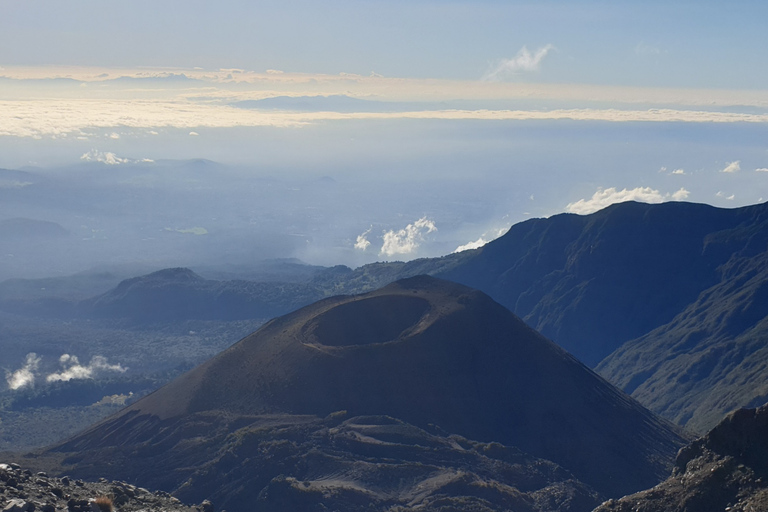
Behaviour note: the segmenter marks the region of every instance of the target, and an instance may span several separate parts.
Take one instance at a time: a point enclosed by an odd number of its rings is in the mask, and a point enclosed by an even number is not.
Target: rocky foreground
[[[0,511],[5,512],[110,512],[117,510],[124,512],[213,512],[213,506],[208,502],[192,507],[183,504],[176,498],[162,491],[151,492],[146,489],[121,482],[110,482],[105,479],[95,482],[86,482],[67,477],[53,478],[42,472],[34,473],[15,464],[0,464]]]
[[[741,409],[729,415],[717,426],[705,436],[680,450],[672,476],[654,488],[619,499],[606,502],[594,512],[602,512],[762,512],[768,510],[768,404],[758,409]]]

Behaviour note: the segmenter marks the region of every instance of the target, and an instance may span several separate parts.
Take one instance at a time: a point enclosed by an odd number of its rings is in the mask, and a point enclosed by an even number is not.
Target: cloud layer
[[[90,379],[106,372],[113,372],[124,373],[128,369],[119,364],[109,364],[106,358],[99,355],[93,356],[87,365],[83,365],[76,356],[68,354],[62,354],[59,359],[60,371],[49,373],[43,377],[46,382],[64,382],[77,379]],[[14,372],[6,371],[6,379],[9,389],[16,390],[34,386],[37,378],[42,376],[39,370],[42,359],[35,353],[28,353],[23,366]]]
[[[768,123],[768,91],[740,91],[617,87],[570,84],[537,84],[504,82],[498,79],[516,73],[535,71],[554,47],[547,45],[532,52],[524,46],[515,57],[502,61],[487,74],[488,80],[465,81],[371,77],[350,74],[330,75],[287,73],[259,73],[228,69],[214,71],[194,70],[141,70],[94,68],[10,68],[0,71],[0,79],[5,78],[4,98],[0,103],[0,135],[19,137],[86,137],[89,129],[108,129],[107,138],[117,141],[123,137],[119,129],[145,129],[150,134],[160,128],[178,128],[195,135],[202,128],[260,127],[295,127],[324,121],[370,119],[521,120],[555,120],[562,119],[625,122],[741,122]],[[352,98],[394,102],[487,101],[491,100],[553,102],[551,110],[537,106],[535,110],[425,110],[374,112],[297,112],[237,108],[230,105],[239,101],[306,95],[316,96],[345,95]],[[562,108],[562,105],[582,106],[594,103],[595,98],[619,108]],[[727,108],[735,105],[759,107],[751,113],[734,112]],[[134,79],[152,79],[152,88],[137,87],[140,82]],[[41,79],[67,78],[41,88]]]
[[[63,137],[80,134],[85,130],[97,128],[112,129],[118,127],[140,129],[173,128],[186,129],[248,127],[298,127],[324,121],[420,119],[447,120],[558,120],[628,122],[753,123],[768,123],[768,115],[705,111],[664,109],[638,110],[603,109],[559,109],[544,111],[512,110],[436,110],[397,112],[290,112],[249,110],[226,106],[184,102],[113,100],[102,102],[88,102],[80,100],[30,100],[25,102],[0,101],[0,136],[40,138],[44,136]]]

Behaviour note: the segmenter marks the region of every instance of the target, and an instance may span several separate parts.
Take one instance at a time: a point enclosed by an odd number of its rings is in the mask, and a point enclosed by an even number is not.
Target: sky
[[[130,167],[134,175],[110,187],[136,186],[168,161],[210,160],[226,167],[229,173],[205,177],[212,196],[227,198],[226,189],[261,179],[282,179],[281,190],[303,189],[301,204],[282,199],[280,216],[264,207],[257,214],[274,218],[270,233],[284,231],[303,236],[301,242],[251,248],[254,257],[298,257],[310,263],[355,265],[382,259],[409,259],[476,247],[496,237],[516,221],[566,212],[584,214],[621,200],[702,202],[722,207],[744,206],[768,199],[768,33],[763,29],[768,7],[764,2],[452,1],[184,1],[0,0],[0,168],[38,173],[79,184],[87,172]],[[20,216],[59,222],[70,232],[95,228],[97,213],[36,207],[21,200],[26,181],[0,175],[0,191],[9,206],[0,209],[0,221]],[[213,235],[214,218],[238,219],[229,201],[206,202],[207,218],[172,228]],[[321,178],[344,190],[330,206],[311,185]],[[297,229],[294,212],[311,203],[327,212]],[[114,210],[102,214],[122,221],[111,236],[125,239],[127,222],[140,213]],[[157,231],[170,227],[170,213],[158,211]],[[170,194],[174,183],[163,181],[163,190]],[[102,258],[114,260],[116,253],[103,252]]]

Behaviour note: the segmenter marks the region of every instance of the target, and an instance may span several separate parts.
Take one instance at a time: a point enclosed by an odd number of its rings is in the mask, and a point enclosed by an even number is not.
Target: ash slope
[[[768,405],[757,409],[743,409],[733,412],[705,436],[680,451],[671,477],[654,488],[617,500],[612,500],[602,505],[595,512],[665,511],[670,512],[752,512],[768,510],[768,409]]]
[[[671,427],[606,382],[485,294],[460,285],[424,276],[399,281],[370,294],[329,298],[273,321],[224,352],[99,425],[59,447],[61,451],[78,453],[77,460],[86,461],[90,471],[124,479],[148,477],[140,459],[132,463],[142,467],[116,469],[111,463],[121,453],[143,452],[155,456],[162,448],[168,468],[203,464],[204,459],[192,460],[181,452],[192,439],[215,435],[199,418],[214,418],[231,426],[216,431],[220,437],[234,426],[252,423],[248,418],[266,415],[306,415],[319,419],[343,410],[350,416],[385,415],[422,429],[439,428],[479,442],[495,441],[557,463],[606,496],[620,496],[657,483],[669,469],[672,456],[683,441]],[[187,476],[181,472],[176,477],[163,471],[161,488],[178,488]],[[155,481],[142,481],[143,485],[155,487]],[[154,439],[158,446],[146,447]]]

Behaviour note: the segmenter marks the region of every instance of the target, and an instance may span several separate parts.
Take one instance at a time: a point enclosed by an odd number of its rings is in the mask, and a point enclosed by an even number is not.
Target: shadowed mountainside
[[[215,449],[187,451],[200,435],[219,447],[235,429],[255,425],[263,415],[308,415],[313,422],[343,410],[347,416],[387,416],[420,429],[439,429],[483,443],[494,442],[516,447],[536,457],[552,460],[606,496],[619,496],[655,483],[668,471],[672,456],[683,440],[671,427],[624,395],[483,293],[453,283],[423,276],[396,282],[378,291],[358,296],[344,296],[327,299],[275,320],[207,362],[56,449],[73,454],[76,470],[178,491],[191,476],[192,469],[177,472],[174,468],[195,468],[199,472]],[[258,459],[261,452],[249,450],[235,454],[240,461]],[[321,464],[314,476],[328,479],[330,468]],[[211,430],[201,418],[220,426]],[[156,468],[154,481],[147,467]]]
[[[565,214],[516,224],[504,236],[482,248],[473,259],[439,275],[482,290],[510,309],[543,334],[551,338],[589,366],[594,366],[622,344],[668,322],[702,292],[724,279],[718,268],[751,243],[749,238],[731,235],[738,230],[760,229],[768,208],[766,204],[730,210],[689,203],[668,203],[653,205],[629,202],[610,206],[594,214],[583,216]]]
[[[757,409],[741,409],[730,414],[703,438],[680,450],[671,477],[654,488],[617,500],[611,500],[598,508],[595,512],[665,511],[670,512],[754,512],[768,510],[768,406]]]
[[[600,373],[653,410],[680,424],[702,432],[712,428],[724,415],[739,406],[755,407],[764,404],[768,398],[768,351],[764,343],[768,335],[768,212],[763,209],[756,221],[718,234],[709,240],[708,250],[729,254],[729,259],[717,269],[718,279],[715,285],[701,292],[699,296],[668,323],[635,340],[629,342],[603,361],[597,368]]]

